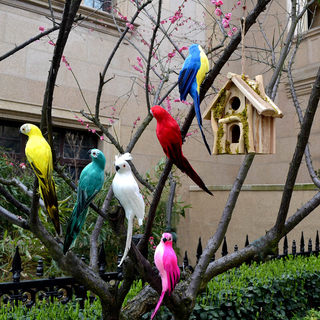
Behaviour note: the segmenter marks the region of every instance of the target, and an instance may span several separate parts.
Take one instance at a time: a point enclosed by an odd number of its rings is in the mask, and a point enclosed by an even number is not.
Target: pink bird
[[[162,282],[162,292],[155,309],[151,316],[151,320],[154,318],[161,304],[165,294],[168,291],[169,296],[171,294],[179,280],[180,276],[180,270],[177,263],[177,257],[172,247],[172,235],[169,233],[163,233],[161,240],[157,247],[155,251],[154,258],[155,264],[160,274]]]

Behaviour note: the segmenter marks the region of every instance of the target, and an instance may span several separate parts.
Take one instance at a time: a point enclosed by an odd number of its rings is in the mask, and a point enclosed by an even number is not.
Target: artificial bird
[[[66,253],[78,235],[85,221],[89,206],[92,201],[97,194],[101,189],[103,185],[104,181],[104,171],[106,160],[103,152],[98,149],[92,149],[89,151],[92,160],[81,172],[78,184],[77,191],[77,200],[67,226],[63,249],[64,255]]]
[[[28,136],[28,140],[25,149],[26,157],[38,179],[40,193],[45,205],[46,209],[58,235],[60,235],[60,230],[59,213],[57,197],[55,187],[55,185],[52,174],[53,170],[52,151],[50,146],[43,136],[41,130],[35,125],[27,123],[20,126],[20,132]]]
[[[182,152],[182,140],[180,128],[178,124],[174,118],[164,109],[160,106],[155,106],[151,107],[151,112],[154,117],[157,121],[156,134],[165,154],[181,171],[185,173],[202,189],[209,194],[212,195],[202,180],[192,167],[188,161],[184,156]]]
[[[115,196],[118,200],[123,208],[124,209],[128,224],[127,227],[127,236],[125,248],[123,256],[119,264],[119,266],[122,264],[128,253],[131,246],[132,233],[133,225],[133,220],[136,215],[140,227],[142,225],[145,212],[145,204],[137,183],[132,173],[130,165],[127,161],[131,161],[132,157],[130,153],[126,153],[119,156],[115,156],[115,165],[116,173],[113,180],[112,185],[113,191]]]
[[[151,320],[154,318],[161,304],[163,299],[166,292],[170,295],[174,289],[179,280],[180,276],[180,270],[177,263],[177,257],[173,248],[172,247],[172,235],[169,233],[163,233],[160,242],[157,247],[154,254],[154,261],[156,266],[159,271],[161,279],[162,285],[162,289],[161,294],[155,309],[151,316]]]
[[[201,133],[202,137],[209,154],[212,154],[203,131],[202,124],[202,120],[200,108],[200,87],[204,79],[206,74],[209,70],[209,62],[207,57],[204,51],[199,44],[192,44],[189,48],[189,54],[185,60],[181,70],[179,74],[178,81],[180,96],[180,100],[185,101],[189,92],[193,100],[195,112],[197,120]]]

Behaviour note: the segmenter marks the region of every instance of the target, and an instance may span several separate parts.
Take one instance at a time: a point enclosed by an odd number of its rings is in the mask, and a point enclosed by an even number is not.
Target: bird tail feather
[[[198,124],[199,128],[200,129],[203,141],[210,155],[211,155],[211,151],[207,141],[205,135],[203,131],[202,123],[202,119],[200,111],[200,101],[199,94],[197,93],[193,95],[194,105],[194,107]]]
[[[129,219],[128,219],[127,236],[125,248],[123,256],[118,266],[119,268],[125,259],[128,253],[131,246],[132,231],[133,227],[133,218]]]
[[[46,207],[48,213],[54,225],[56,231],[59,236],[60,234],[60,228],[59,215],[58,204],[55,187],[54,182],[53,180],[49,180],[46,185],[40,180],[39,179],[40,192]]]
[[[151,320],[154,318],[157,312],[160,307],[165,294],[165,291],[162,291],[162,292],[159,299],[155,309],[151,316]]]
[[[182,155],[181,164],[178,166],[180,170],[186,173],[198,186],[206,192],[211,195],[213,195],[209,189],[207,188],[202,180],[192,167],[186,158]]]

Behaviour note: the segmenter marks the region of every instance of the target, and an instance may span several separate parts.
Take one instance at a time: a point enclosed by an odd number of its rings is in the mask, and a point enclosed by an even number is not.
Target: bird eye
[[[126,167],[125,163],[123,166],[124,167]]]

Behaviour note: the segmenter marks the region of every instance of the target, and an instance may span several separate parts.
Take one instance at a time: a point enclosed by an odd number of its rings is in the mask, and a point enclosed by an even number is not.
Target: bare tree
[[[155,306],[157,294],[161,292],[160,277],[152,270],[152,262],[147,260],[148,240],[151,234],[156,211],[164,186],[172,168],[172,162],[167,160],[163,171],[155,188],[139,174],[133,163],[129,163],[137,179],[153,193],[143,237],[137,246],[133,244],[124,266],[122,283],[110,284],[103,281],[97,271],[98,237],[105,219],[109,221],[115,233],[123,232],[123,210],[110,207],[113,194],[110,188],[100,211],[95,205],[91,207],[99,213],[91,238],[90,266],[86,265],[71,251],[64,255],[59,240],[54,237],[45,229],[38,216],[39,199],[36,180],[32,191],[26,190],[32,199],[32,204],[29,208],[6,192],[6,184],[15,183],[25,190],[20,181],[0,179],[0,193],[28,218],[24,219],[0,206],[0,217],[20,227],[30,231],[41,240],[61,269],[70,274],[83,284],[100,298],[103,312],[103,319],[139,319],[142,314]],[[299,209],[289,219],[287,216],[294,186],[304,152],[307,159],[311,159],[310,152],[306,148],[320,95],[320,69],[317,74],[305,113],[296,104],[301,124],[300,132],[297,138],[296,148],[291,161],[276,221],[271,229],[265,234],[245,248],[213,262],[211,259],[221,244],[227,230],[243,184],[254,159],[254,154],[246,155],[240,167],[219,222],[218,228],[210,239],[192,275],[178,284],[174,292],[170,297],[166,297],[164,302],[176,319],[188,319],[195,305],[198,294],[203,291],[210,280],[217,275],[254,257],[264,258],[275,250],[280,239],[297,225],[320,204],[320,196],[319,192]],[[139,50],[131,40],[128,33],[138,17],[150,20],[151,26],[147,53],[139,52],[145,64],[145,80],[144,84],[147,110],[154,104],[162,104],[176,86],[176,81],[166,86],[170,72],[160,65],[161,73],[154,66],[154,56],[164,41],[169,41],[181,57],[185,58],[169,31],[161,24],[163,7],[162,0],[148,0],[143,2],[135,1],[135,11],[125,28],[119,26],[120,37],[111,51],[99,78],[94,112],[81,111],[85,117],[97,126],[120,153],[131,152],[153,118],[149,112],[137,128],[126,147],[122,146],[109,128],[103,125],[100,120],[101,98],[104,88],[113,77],[108,78],[110,65],[121,43],[125,40],[132,45],[133,50]],[[41,128],[48,132],[48,140],[52,147],[52,104],[56,80],[63,52],[74,23],[81,18],[77,15],[81,0],[66,0],[61,23],[56,25],[45,34],[39,35],[31,39],[24,45],[18,46],[15,51],[23,49],[26,45],[55,30],[59,30],[48,76],[42,109]],[[267,51],[271,62],[269,66],[272,71],[272,76],[267,88],[267,93],[274,99],[281,75],[289,69],[288,76],[291,84],[293,97],[295,97],[290,70],[292,63],[292,42],[297,24],[310,3],[297,13],[296,2],[292,0],[291,24],[288,32],[282,31],[279,37],[286,37],[280,50],[275,50],[275,45],[270,43],[265,35],[267,48],[252,48],[251,53],[258,53],[257,58],[251,55],[250,59],[263,60],[259,54]],[[208,73],[201,87],[200,96],[202,101],[210,91],[222,69],[230,59],[234,59],[243,35],[240,29],[229,39],[220,20],[212,16],[213,23],[222,33],[216,46],[209,45],[208,54],[215,53],[215,63]],[[257,0],[246,16],[243,33],[247,33],[256,22],[264,33],[260,19],[262,13],[273,5],[270,0]],[[121,308],[125,297],[130,289],[136,274],[149,284],[128,306],[123,312]],[[195,115],[193,105],[181,124],[181,135],[185,138]],[[310,161],[310,173],[317,185],[319,184]],[[9,53],[1,57],[4,63]],[[56,170],[63,176],[63,172],[57,166]],[[210,33],[209,38],[213,39],[217,35]],[[151,90],[151,82],[158,86]],[[285,61],[289,67],[285,70]],[[74,190],[75,185],[70,183]]]

